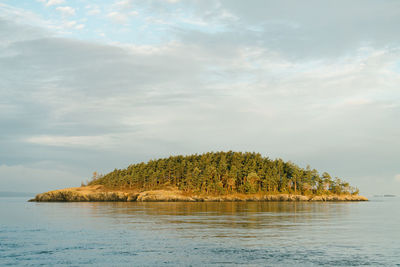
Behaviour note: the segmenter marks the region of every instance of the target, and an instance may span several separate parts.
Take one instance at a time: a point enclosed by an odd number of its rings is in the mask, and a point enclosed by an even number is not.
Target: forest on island
[[[211,194],[248,193],[286,193],[307,195],[312,194],[318,195],[325,194],[358,194],[358,190],[339,178],[332,178],[326,171],[321,174],[308,166],[304,169],[291,162],[285,162],[281,159],[272,160],[258,153],[250,152],[213,152],[183,156],[174,156],[131,165],[125,169],[117,169],[105,175],[99,175],[95,173],[88,185],[103,185],[110,188],[121,188],[145,190],[152,190],[169,186],[175,186],[181,190],[189,192]]]

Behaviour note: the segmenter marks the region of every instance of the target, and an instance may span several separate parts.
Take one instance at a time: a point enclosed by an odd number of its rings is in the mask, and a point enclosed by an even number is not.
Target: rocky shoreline
[[[245,194],[223,195],[216,196],[208,195],[189,195],[175,189],[171,189],[144,191],[141,192],[125,190],[111,190],[107,189],[102,186],[88,186],[84,187],[69,188],[51,191],[36,195],[34,199],[28,200],[32,202],[207,202],[252,201],[369,201],[365,197],[357,195],[330,195],[310,196],[287,194]]]

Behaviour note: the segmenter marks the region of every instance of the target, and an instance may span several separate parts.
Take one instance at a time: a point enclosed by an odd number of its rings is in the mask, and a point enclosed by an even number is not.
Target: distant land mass
[[[117,169],[105,175],[94,172],[92,179],[79,187],[50,191],[36,196],[32,201],[366,201],[365,197],[358,195],[359,190],[348,183],[337,177],[333,178],[326,171],[321,174],[316,170],[308,166],[304,169],[291,162],[286,162],[281,159],[272,160],[258,153],[250,152],[229,152],[213,152],[183,156],[174,156],[131,165],[124,169]]]

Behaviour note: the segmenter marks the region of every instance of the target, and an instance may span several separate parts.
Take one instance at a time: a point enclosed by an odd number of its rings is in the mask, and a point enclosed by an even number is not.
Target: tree
[[[290,162],[285,162],[281,159],[272,160],[263,157],[257,153],[230,152],[219,152],[205,153],[200,155],[196,154],[188,156],[171,156],[167,158],[152,160],[146,163],[133,164],[122,170],[117,169],[103,176],[94,171],[92,179],[88,184],[93,185],[99,184],[109,187],[123,187],[141,190],[170,186],[176,186],[182,190],[192,190],[197,192],[210,193],[242,192],[246,193],[265,192],[280,192],[285,193],[290,192],[307,194],[312,193],[322,194],[327,193],[344,193],[349,194],[358,192],[356,188],[351,187],[348,183],[338,178],[333,181],[330,175],[326,171],[320,176],[316,170],[308,166],[304,169]]]
[[[245,182],[244,185],[245,185],[243,189],[244,189],[245,193],[254,193],[258,191],[259,191],[259,183],[260,179],[258,175],[254,172],[251,172],[247,177]]]
[[[326,172],[325,171],[322,175],[322,179],[323,189],[325,191],[329,191],[331,187],[332,183],[331,176]]]

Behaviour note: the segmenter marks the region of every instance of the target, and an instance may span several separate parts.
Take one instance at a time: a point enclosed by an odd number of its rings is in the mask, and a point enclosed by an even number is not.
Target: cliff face
[[[116,190],[109,190],[101,186],[87,186],[85,187],[77,187],[51,191],[40,194],[30,201],[43,202],[135,202],[164,202],[168,201],[197,202],[207,201],[210,202],[233,201],[368,201],[366,197],[355,195],[333,195],[311,196],[280,194],[240,194],[215,196],[205,195],[189,195],[175,189],[145,191],[141,192]]]

